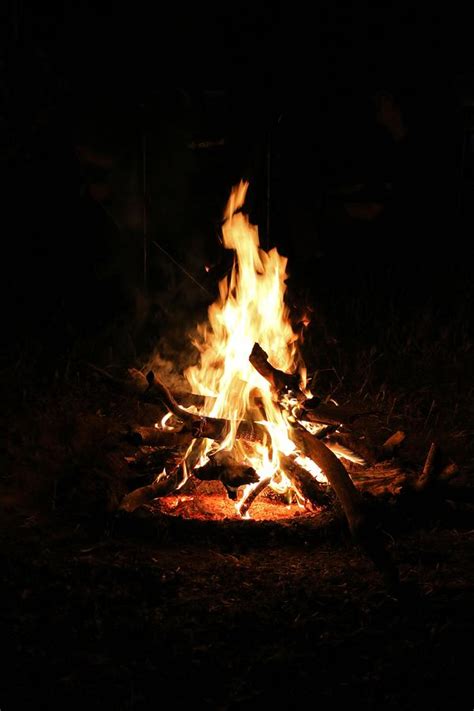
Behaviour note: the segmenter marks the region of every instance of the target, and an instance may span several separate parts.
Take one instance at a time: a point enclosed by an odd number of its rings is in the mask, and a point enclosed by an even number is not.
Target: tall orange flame
[[[274,402],[269,384],[254,368],[248,360],[255,342],[266,351],[273,366],[285,372],[294,372],[300,368],[303,381],[305,376],[297,346],[297,337],[290,323],[288,309],[284,301],[287,259],[279,255],[275,248],[266,253],[259,245],[258,230],[240,210],[244,205],[249,183],[241,182],[232,192],[226,208],[223,229],[223,246],[236,251],[231,274],[220,282],[218,300],[208,308],[208,323],[200,325],[194,343],[200,352],[200,363],[188,369],[185,374],[194,392],[206,396],[202,414],[228,419],[231,423],[230,431],[224,441],[218,444],[210,440],[194,441],[186,455],[190,468],[204,464],[209,455],[220,449],[233,450],[241,460],[254,467],[260,478],[271,477],[271,487],[284,492],[291,484],[280,468],[279,453],[289,454],[296,449],[289,436],[289,428],[284,411]],[[268,441],[264,444],[246,443],[236,440],[236,432],[239,421],[249,419],[262,423],[268,431]],[[315,477],[321,473],[313,463],[300,459]]]

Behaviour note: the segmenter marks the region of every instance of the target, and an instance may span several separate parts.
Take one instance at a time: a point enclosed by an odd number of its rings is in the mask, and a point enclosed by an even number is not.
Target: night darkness
[[[1,138],[4,318],[1,375],[5,404],[0,481],[2,573],[5,600],[0,613],[0,635],[6,660],[0,690],[0,711],[24,708],[152,709],[171,695],[176,706],[216,709],[348,705],[368,709],[472,709],[472,567],[474,426],[472,237],[474,233],[474,62],[469,17],[450,9],[318,3],[151,4],[37,3],[9,0],[1,8]],[[400,571],[400,588],[387,590],[377,571],[353,544],[337,505],[320,524],[255,527],[255,537],[231,527],[192,528],[116,513],[124,494],[151,481],[149,469],[128,466],[137,453],[123,434],[157,419],[152,406],[112,389],[127,370],[161,363],[172,383],[192,357],[189,335],[218,293],[218,282],[230,269],[232,254],[221,245],[223,211],[231,189],[243,178],[251,183],[246,206],[264,249],[275,247],[288,258],[287,302],[294,325],[310,315],[302,352],[323,398],[376,415],[345,434],[363,448],[373,473],[385,467],[407,477],[401,492],[370,492],[366,502]],[[413,483],[435,441],[440,482],[421,494]],[[400,447],[384,450],[383,441],[399,430],[406,435]],[[142,446],[142,462],[158,453]]]

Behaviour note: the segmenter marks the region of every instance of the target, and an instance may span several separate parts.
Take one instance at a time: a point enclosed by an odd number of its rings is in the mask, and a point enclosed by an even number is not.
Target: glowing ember
[[[256,342],[268,355],[269,362],[280,371],[296,374],[300,390],[306,391],[306,374],[298,349],[298,337],[292,329],[284,299],[287,259],[279,255],[275,248],[266,253],[259,245],[258,230],[241,211],[249,184],[241,182],[232,192],[226,208],[223,235],[224,246],[236,252],[231,274],[219,283],[219,299],[209,307],[208,322],[199,326],[193,343],[200,352],[200,363],[184,372],[193,392],[205,396],[205,402],[198,414],[229,420],[230,429],[222,442],[206,439],[194,439],[185,456],[185,474],[202,467],[219,451],[231,452],[234,459],[253,468],[257,473],[260,482],[247,485],[236,505],[238,513],[245,515],[247,501],[264,482],[279,493],[294,493],[288,498],[302,502],[282,468],[281,455],[289,456],[316,479],[327,481],[313,461],[300,455],[290,437],[292,413],[296,400],[290,391],[281,403],[275,402],[270,384],[254,367],[248,359]],[[249,420],[264,426],[268,434],[265,442],[250,442],[236,439],[237,426],[243,420]],[[168,414],[159,426],[170,429]]]

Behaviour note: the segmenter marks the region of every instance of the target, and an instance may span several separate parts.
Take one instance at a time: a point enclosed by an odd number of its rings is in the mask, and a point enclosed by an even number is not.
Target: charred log
[[[317,507],[326,506],[331,502],[331,496],[328,488],[320,483],[291,457],[284,455],[280,455],[280,460],[283,470],[300,496]]]
[[[141,506],[157,498],[166,496],[176,490],[184,482],[184,473],[181,465],[177,465],[170,474],[163,473],[158,476],[155,481],[151,484],[137,489],[125,496],[120,505],[119,509],[129,512],[132,512]]]
[[[202,467],[193,468],[193,475],[197,478],[203,481],[218,480],[222,482],[226,489],[229,498],[236,500],[237,495],[237,491],[240,486],[251,484],[258,483],[259,479],[255,470],[251,466],[240,464],[227,453],[218,452],[214,457],[211,457],[208,463]]]
[[[433,442],[430,446],[422,471],[420,475],[414,484],[415,491],[421,492],[427,489],[433,485],[436,478],[437,471],[436,470],[436,461],[438,458],[438,446]]]
[[[183,422],[184,428],[192,434],[193,438],[209,438],[218,442],[223,440],[231,430],[232,422],[224,419],[198,415],[187,411],[178,404],[172,394],[155,374],[151,370],[147,377],[149,384],[149,389],[143,394],[142,399],[146,400],[151,391],[154,402],[160,401],[170,412]],[[261,425],[247,421],[242,421],[237,424],[236,437],[243,440],[262,442],[268,439],[267,430]]]
[[[271,483],[272,477],[267,477],[261,480],[260,480],[241,502],[238,508],[239,513],[242,517],[246,517],[245,516],[255,500]]]
[[[172,449],[190,444],[192,436],[187,430],[180,431],[164,430],[153,427],[147,427],[137,426],[139,427],[130,428],[128,432],[124,435],[124,439],[138,447],[144,445],[168,447]]]
[[[353,424],[358,419],[368,416],[378,414],[378,411],[355,412],[346,407],[336,406],[330,403],[323,403],[313,398],[305,401],[304,406],[300,406],[294,413],[298,420],[306,420],[318,424],[323,424],[332,426],[349,425]]]
[[[388,585],[393,588],[398,582],[398,571],[385,548],[380,533],[377,529],[375,524],[367,514],[361,497],[344,467],[340,461],[326,445],[299,426],[292,432],[293,440],[300,450],[317,464],[326,476],[336,495],[341,505],[348,522],[349,528],[354,538],[370,557],[383,575]]]
[[[293,391],[298,398],[305,399],[305,395],[300,391],[300,378],[298,374],[292,374],[286,373],[277,369],[269,363],[267,354],[258,343],[255,343],[249,357],[249,361],[253,366],[271,385],[276,394],[281,396],[284,391]]]

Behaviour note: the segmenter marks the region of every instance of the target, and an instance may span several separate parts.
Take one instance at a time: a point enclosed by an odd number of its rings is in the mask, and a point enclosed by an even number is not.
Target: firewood
[[[319,397],[308,398],[300,389],[300,377],[296,374],[289,374],[275,368],[268,361],[268,356],[258,343],[255,343],[249,358],[251,364],[272,386],[277,395],[281,396],[285,390],[291,390],[300,401],[305,401],[295,411],[296,418],[333,426],[344,424],[352,424],[356,419],[378,413],[380,411],[354,412],[342,407],[336,406],[330,403],[322,403]]]
[[[139,427],[130,428],[128,432],[124,435],[124,439],[137,446],[145,445],[154,446],[160,446],[174,448],[190,444],[192,436],[189,432],[180,430],[176,431],[168,430],[164,430],[154,427],[147,427],[137,426]]]
[[[269,382],[277,395],[281,396],[283,392],[291,390],[298,398],[307,399],[300,389],[300,378],[298,374],[292,374],[286,373],[277,369],[269,363],[267,354],[258,343],[255,343],[249,357],[249,361],[258,372]]]
[[[151,370],[147,376],[150,387],[141,397],[146,400],[148,392],[153,391],[153,397],[161,401],[163,405],[179,419],[183,422],[184,428],[191,432],[194,438],[208,438],[219,442],[225,439],[231,428],[231,421],[224,419],[200,415],[188,412],[177,403],[172,394],[160,379]],[[236,437],[243,440],[262,442],[268,439],[268,433],[265,427],[256,423],[243,420],[238,423]]]
[[[379,411],[373,410],[363,412],[357,411],[352,411],[346,407],[334,405],[330,403],[323,403],[316,400],[313,404],[313,399],[309,399],[301,406],[295,410],[295,416],[300,420],[306,420],[310,422],[335,426],[342,425],[351,425],[358,419],[369,416],[379,414]]]
[[[209,462],[202,467],[195,467],[192,474],[197,478],[203,481],[218,480],[222,482],[225,487],[230,499],[236,499],[237,495],[237,491],[240,486],[256,483],[258,483],[259,478],[254,468],[244,464],[239,463],[226,453],[217,453],[217,455],[210,458]]]
[[[328,505],[331,501],[331,497],[327,487],[318,482],[312,475],[301,466],[290,456],[284,455],[280,455],[280,460],[282,468],[284,472],[300,496],[308,501],[312,504],[319,507]]]
[[[460,468],[455,462],[451,462],[445,466],[439,474],[438,479],[442,482],[447,482],[458,476],[460,473]]]
[[[383,443],[382,448],[383,452],[388,455],[392,455],[397,447],[398,447],[402,444],[406,437],[406,433],[400,430],[393,434]]]
[[[370,557],[384,576],[387,584],[391,587],[398,585],[398,571],[384,545],[381,536],[374,523],[366,513],[362,499],[359,493],[341,462],[322,441],[318,440],[300,426],[292,430],[292,437],[298,448],[318,465],[327,478],[335,493],[341,505],[348,522],[349,528],[354,538]]]
[[[266,477],[261,480],[252,488],[244,499],[242,499],[238,507],[239,514],[244,517],[257,497],[271,484],[272,477]]]
[[[141,506],[159,497],[163,497],[175,491],[182,483],[184,474],[181,465],[175,467],[170,474],[163,473],[159,475],[153,483],[135,490],[124,497],[120,505],[119,509],[129,512],[132,512]]]
[[[398,571],[385,548],[381,537],[374,524],[365,513],[361,497],[343,465],[333,452],[320,440],[312,436],[302,425],[298,424],[292,431],[292,438],[299,449],[319,466],[331,485],[347,519],[350,531],[355,539],[371,558],[377,567],[383,574],[388,585],[392,587],[398,584]],[[353,413],[345,412],[340,408],[317,403],[316,408],[311,412],[318,412],[318,419],[312,420],[330,425],[345,424],[366,413]],[[322,417],[326,408],[326,418]],[[297,415],[298,419],[306,418]]]
[[[416,491],[420,492],[425,490],[433,484],[437,474],[435,465],[438,453],[438,446],[433,442],[430,446],[422,471],[419,477],[414,483],[414,487]]]

